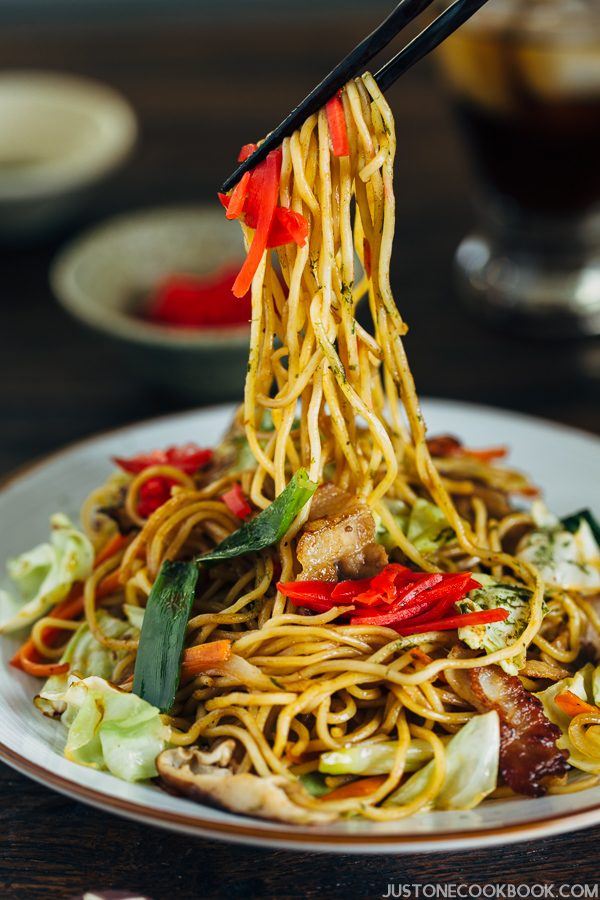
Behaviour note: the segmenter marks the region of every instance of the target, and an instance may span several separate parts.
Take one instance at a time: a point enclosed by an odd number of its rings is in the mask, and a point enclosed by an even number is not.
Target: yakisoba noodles
[[[212,461],[197,471],[168,455],[113,477],[91,495],[82,512],[84,529],[96,548],[96,560],[73,616],[61,603],[36,622],[16,664],[52,678],[37,700],[46,713],[61,714],[69,729],[68,756],[133,779],[158,773],[172,788],[230,809],[295,822],[318,822],[355,813],[374,820],[400,819],[427,807],[468,808],[486,797],[581,790],[600,778],[600,669],[595,669],[600,643],[600,620],[595,603],[600,587],[596,524],[587,512],[561,522],[539,507],[513,506],[509,498],[535,493],[525,477],[493,461],[500,453],[466,449],[453,438],[428,439],[402,341],[407,329],[391,293],[389,274],[394,228],[393,174],[395,135],[393,117],[371,74],[348,83],[340,95],[348,154],[338,155],[327,110],[312,116],[281,146],[278,205],[307,225],[308,236],[263,252],[252,279],[251,341],[243,407]],[[165,561],[190,561],[211,552],[280,498],[303,469],[318,491],[302,505],[279,543],[201,566],[185,631],[182,670],[173,705],[156,721],[149,769],[124,775],[110,754],[83,760],[72,736],[82,704],[111,681],[140,705],[137,668],[154,594],[160,593]],[[74,631],[96,642],[101,673],[64,644]],[[167,484],[169,494],[149,516],[141,514],[140,498],[154,497]],[[355,318],[362,297],[368,300],[374,332],[368,332]],[[244,231],[249,250],[261,224],[250,223],[247,204]],[[469,785],[452,756],[460,746]]]

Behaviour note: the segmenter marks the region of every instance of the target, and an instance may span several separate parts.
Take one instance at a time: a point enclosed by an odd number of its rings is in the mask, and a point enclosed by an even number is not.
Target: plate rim
[[[148,824],[201,837],[247,844],[296,849],[310,849],[336,853],[379,853],[440,852],[447,850],[466,850],[545,837],[593,826],[600,821],[600,801],[573,813],[569,811],[513,824],[465,831],[461,830],[440,833],[408,835],[404,834],[358,835],[343,833],[330,834],[298,828],[293,831],[279,832],[277,823],[267,823],[258,829],[249,818],[249,825],[210,819],[162,809],[150,808],[144,804],[110,795],[57,774],[30,760],[0,742],[0,760],[29,778],[66,796],[107,812]]]
[[[132,430],[162,424],[168,424],[169,421],[196,414],[210,414],[228,410],[233,411],[240,406],[242,402],[226,402],[186,408],[170,413],[147,417],[122,425],[99,430],[86,437],[71,441],[50,452],[37,456],[14,467],[0,477],[0,495],[18,480],[72,452],[93,444],[100,440],[119,436]],[[548,418],[534,415],[505,407],[472,402],[453,398],[425,396],[419,398],[419,406],[434,404],[461,407],[487,415],[498,416],[509,415],[525,424],[536,424],[552,428],[564,434],[571,435],[600,445],[600,435],[587,430]]]
[[[24,756],[0,740],[0,760],[22,774],[69,797],[108,812],[148,824],[207,838],[240,843],[339,853],[376,853],[441,852],[445,850],[467,850],[477,847],[498,845],[573,831],[600,823],[600,800],[575,812],[566,812],[505,825],[427,834],[371,834],[325,833],[300,827],[290,831],[281,832],[277,823],[266,823],[257,828],[249,818],[247,824],[206,819],[201,816],[151,807],[145,804],[111,795],[54,772]],[[100,431],[19,466],[0,478],[0,497],[13,486],[66,455],[83,449],[107,438],[112,438],[136,429],[161,424],[183,417],[223,412],[234,409],[237,404],[214,404],[204,407],[187,409]],[[464,407],[490,415],[508,414],[530,424],[549,426],[562,432],[600,444],[600,437],[590,432],[550,420],[503,408],[444,398],[424,398],[422,402]],[[201,805],[196,805],[193,810],[201,810]]]

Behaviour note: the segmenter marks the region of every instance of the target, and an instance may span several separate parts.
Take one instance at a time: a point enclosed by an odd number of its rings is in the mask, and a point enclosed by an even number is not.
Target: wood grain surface
[[[138,373],[131,373],[111,343],[79,328],[57,308],[47,284],[48,265],[62,243],[83,226],[132,207],[210,200],[231,165],[239,145],[266,132],[365,31],[373,18],[363,11],[342,19],[321,13],[316,28],[300,14],[286,15],[265,20],[247,13],[244,22],[190,20],[86,25],[85,21],[0,28],[0,66],[60,68],[102,79],[127,94],[142,121],[140,143],[132,161],[93,198],[84,216],[63,233],[31,247],[0,248],[0,409],[2,416],[0,473],[97,431],[184,407],[181,399],[147,387]],[[378,897],[388,892],[388,883],[597,883],[599,828],[567,836],[479,852],[387,858],[339,857],[231,846],[174,835],[111,816],[66,799],[0,765],[0,898],[67,898],[88,889],[127,889],[161,900],[173,898],[311,898]],[[432,67],[422,65],[390,93],[398,130],[397,190],[399,206],[393,287],[411,329],[407,344],[420,393],[489,404],[540,415],[600,433],[600,350],[594,341],[542,343],[489,331],[463,311],[452,290],[452,255],[456,244],[472,223],[466,164],[445,95]],[[490,435],[492,444],[504,435]]]

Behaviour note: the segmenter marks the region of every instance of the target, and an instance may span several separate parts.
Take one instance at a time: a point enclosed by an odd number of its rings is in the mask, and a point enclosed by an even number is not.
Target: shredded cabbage
[[[133,604],[124,604],[123,609],[127,618],[131,625],[141,631],[145,612],[145,608],[132,605]]]
[[[86,622],[82,622],[69,641],[59,662],[70,663],[70,673],[75,673],[83,678],[92,675],[110,680],[116,663],[127,654],[126,650],[111,650],[97,641]],[[68,685],[68,673],[52,675],[48,678],[39,694],[34,701],[36,705],[45,715],[54,716],[63,712],[65,708],[63,697]],[[127,621],[119,620],[100,609],[96,613],[99,626],[108,638],[137,638],[140,632]]]
[[[574,767],[592,774],[600,774],[600,756],[584,755],[573,745],[567,732],[572,718],[555,703],[555,697],[566,691],[570,691],[582,700],[597,706],[599,697],[600,678],[600,666],[595,667],[589,663],[572,676],[561,680],[543,691],[536,694],[542,703],[547,718],[561,729],[562,735],[556,743],[556,747],[569,751],[568,763]]]
[[[159,710],[132,693],[124,693],[99,676],[90,676],[84,679],[70,675],[67,688],[62,698],[66,708],[61,721],[69,729],[64,754],[66,758],[76,763],[97,769],[105,769],[123,780],[130,782],[148,779],[157,775],[155,759],[168,745],[170,730],[162,721]]]
[[[436,551],[454,537],[454,533],[443,513],[436,505],[424,499],[418,498],[411,509],[402,501],[394,500],[387,500],[386,504],[401,531],[405,533],[408,539],[421,554],[428,555]],[[389,551],[396,548],[386,528],[380,523],[378,527],[377,540]]]
[[[11,633],[32,624],[53,606],[65,598],[74,582],[84,580],[92,571],[94,551],[90,540],[73,525],[65,515],[59,513],[50,517],[51,531],[50,542],[39,545],[7,563],[8,575],[16,584],[25,603],[19,610],[0,626],[0,633]]]
[[[410,512],[406,534],[408,539],[418,551],[425,555],[431,554],[453,538],[454,533],[443,513],[436,505],[420,497],[414,504]]]
[[[532,505],[532,512],[537,528],[525,536],[518,549],[518,557],[534,564],[547,584],[554,585],[571,590],[600,587],[600,549],[588,521],[582,517],[577,530],[573,533],[565,528],[557,517],[550,513],[542,503],[537,502]]]
[[[493,609],[500,607],[507,609],[509,614],[505,620],[487,624],[465,626],[458,629],[458,637],[472,649],[482,649],[489,653],[502,649],[514,643],[526,628],[529,620],[531,592],[525,588],[498,582],[489,576],[476,573],[472,577],[481,583],[482,587],[471,591],[465,599],[457,602],[456,606],[460,613],[467,613]],[[509,675],[516,675],[526,660],[526,651],[522,650],[519,654],[507,660],[501,660],[500,665]]]
[[[348,774],[367,775],[386,774],[391,771],[397,747],[397,742],[387,741],[346,747],[340,750],[331,751],[321,754],[319,764],[319,772],[336,775]],[[429,744],[425,740],[415,739],[409,745],[406,757],[405,771],[414,772],[431,759],[432,752]]]
[[[485,714],[473,717],[454,735],[445,748],[446,771],[442,787],[433,801],[433,807],[440,809],[470,809],[476,806],[497,787],[500,744],[500,730],[498,714],[493,710]],[[428,785],[436,764],[432,761],[412,776],[386,800],[386,804],[404,805],[415,799]]]
[[[592,696],[594,704],[600,707],[600,666],[597,666],[594,670],[592,677]]]
[[[407,504],[400,500],[394,499],[386,499],[385,504],[393,518],[402,532],[406,533],[408,521],[408,508]],[[376,524],[376,540],[389,552],[395,549],[396,545],[393,541],[390,534],[381,521],[378,515],[374,513]]]

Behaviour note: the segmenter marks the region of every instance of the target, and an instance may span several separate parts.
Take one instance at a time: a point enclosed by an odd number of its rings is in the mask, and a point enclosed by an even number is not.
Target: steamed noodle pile
[[[537,672],[558,673],[578,657],[583,630],[590,625],[600,632],[600,621],[583,595],[545,588],[535,567],[504,550],[514,529],[532,524],[528,513],[517,512],[495,519],[474,489],[468,462],[456,458],[442,473],[433,463],[425,438],[425,428],[402,342],[406,329],[390,290],[389,269],[394,229],[393,167],[396,139],[391,111],[369,74],[348,84],[342,94],[350,148],[348,157],[332,156],[325,112],[309,117],[300,131],[284,141],[279,202],[307,217],[310,237],[304,247],[291,244],[265,254],[253,281],[251,346],[243,409],[238,417],[257,465],[240,474],[223,470],[210,484],[168,466],[153,466],[126,483],[128,516],[139,526],[127,547],[98,566],[85,584],[85,616],[94,635],[106,647],[125,652],[113,673],[113,681],[126,684],[135,660],[137,641],[109,638],[103,633],[96,607],[143,606],[162,562],[207,550],[240,526],[220,497],[229,484],[238,480],[256,508],[265,508],[302,466],[316,483],[330,482],[366,500],[409,565],[422,571],[480,570],[531,589],[528,625],[514,644],[477,658],[448,657],[456,632],[430,632],[401,639],[392,628],[333,623],[339,611],[303,616],[276,589],[276,581],[293,581],[299,573],[294,541],[310,513],[308,503],[278,547],[207,570],[188,628],[187,646],[224,638],[232,640],[239,673],[200,675],[180,688],[169,720],[174,745],[210,745],[227,737],[236,741],[239,772],[285,776],[297,804],[342,813],[356,811],[371,819],[397,819],[415,812],[436,795],[444,778],[444,742],[475,714],[453,690],[452,672],[497,663],[527,650],[524,684],[538,690]],[[368,741],[398,741],[394,762],[384,782],[368,797],[333,800],[310,798],[296,778],[317,768],[319,752]],[[438,505],[457,537],[427,558],[411,543],[389,510],[392,498],[412,506],[420,496]],[[402,781],[408,744],[415,737],[427,743],[433,755],[433,776],[411,803],[387,807],[379,805]],[[137,500],[141,486],[158,475],[176,480],[173,496],[146,521],[137,514]],[[512,473],[480,463],[477,480],[510,485]],[[355,318],[357,302],[367,293],[375,334],[368,333]],[[106,598],[97,597],[97,586],[118,569],[121,589]],[[95,512],[106,490],[92,496],[83,513],[93,536]],[[37,624],[33,636],[45,657],[61,653],[40,642],[48,618]],[[471,516],[458,515],[455,500],[471,505]],[[265,412],[270,412],[273,427],[265,427]]]

